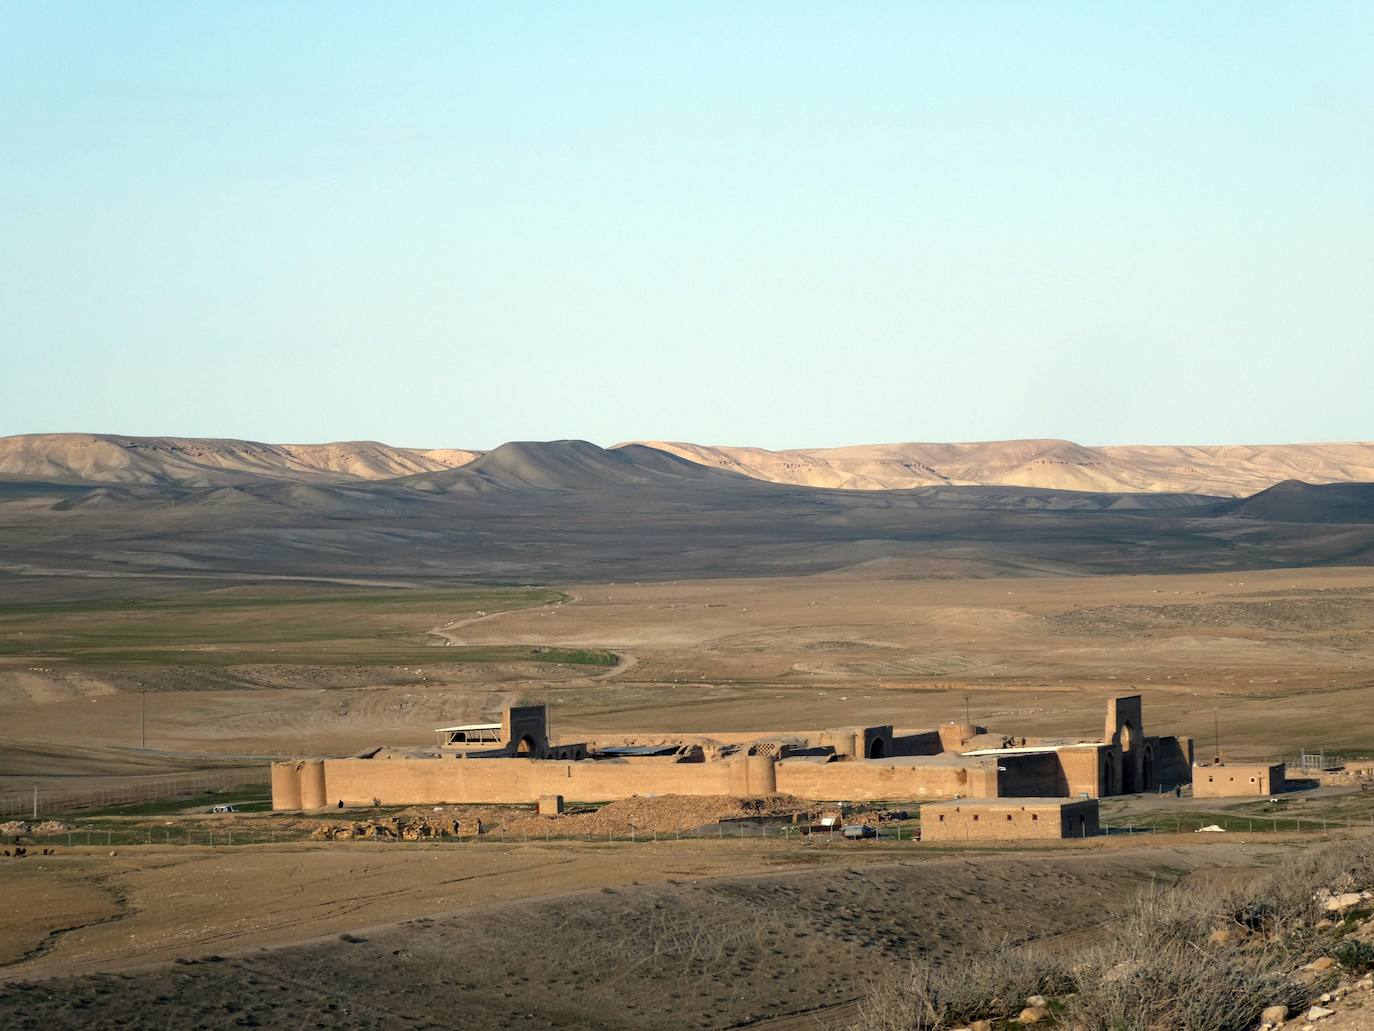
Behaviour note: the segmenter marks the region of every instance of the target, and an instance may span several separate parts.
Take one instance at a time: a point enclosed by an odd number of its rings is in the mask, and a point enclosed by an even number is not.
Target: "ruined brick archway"
[[[1137,782],[1138,757],[1136,753],[1137,737],[1136,729],[1129,719],[1122,723],[1120,734],[1120,743],[1122,754],[1122,761],[1120,790],[1122,794],[1133,794],[1143,789]]]
[[[875,759],[884,758],[886,754],[886,748],[882,738],[874,738],[869,745],[868,758]]]

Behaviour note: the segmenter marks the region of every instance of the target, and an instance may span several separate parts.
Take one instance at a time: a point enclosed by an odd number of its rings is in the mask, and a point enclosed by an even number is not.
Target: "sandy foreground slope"
[[[989,943],[1090,935],[1142,887],[1272,861],[1294,846],[1284,842],[1109,842],[1010,855],[977,853],[894,856],[879,849],[801,848],[797,844],[707,841],[634,846],[538,845],[246,847],[218,852],[196,848],[75,850],[7,870],[10,906],[0,918],[6,965],[0,971],[0,1020],[17,1028],[96,1022],[103,1027],[153,1012],[162,1026],[255,1024],[315,1015],[318,1026],[428,1026],[457,1011],[481,1027],[639,1027],[653,1013],[671,1010],[680,1027],[722,1027],[850,1006],[874,983],[899,971],[912,953],[948,957]]]

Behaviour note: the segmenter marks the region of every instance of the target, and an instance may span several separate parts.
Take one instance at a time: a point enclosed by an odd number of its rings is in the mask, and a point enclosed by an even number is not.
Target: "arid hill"
[[[1289,480],[1249,497],[1217,505],[1218,513],[1254,519],[1300,523],[1350,524],[1374,522],[1374,484],[1361,483],[1313,484]]]
[[[200,573],[345,577],[444,578],[522,583],[552,583],[601,579],[789,575],[859,567],[881,577],[1043,575],[1236,569],[1374,561],[1374,526],[1347,502],[1319,491],[1302,503],[1299,521],[1287,507],[1238,509],[1226,498],[1202,495],[1065,491],[1015,486],[939,486],[887,491],[836,490],[758,480],[729,470],[706,467],[640,444],[608,450],[584,441],[508,443],[461,467],[380,480],[260,479],[205,486],[0,480],[0,573],[59,569],[127,575]]]
[[[1064,440],[1013,440],[976,443],[909,443],[776,451],[754,448],[653,441],[619,445],[611,451],[644,446],[697,465],[775,483],[866,491],[908,490],[922,487],[1007,486],[1096,493],[1195,495],[1242,498],[1291,479],[1313,484],[1374,481],[1374,443],[1200,446],[1195,447],[1139,446],[1088,447]],[[238,485],[265,480],[334,483],[411,477],[416,488],[448,490],[444,475],[427,487],[427,476],[472,464],[483,452],[459,448],[415,449],[368,441],[321,444],[281,445],[242,440],[78,434],[67,433],[0,437],[0,477],[70,483],[84,482],[202,487]],[[537,485],[572,475],[579,458],[566,448],[558,457],[555,470],[535,467],[549,457],[517,453],[536,445],[515,442],[489,474],[494,483]],[[463,491],[487,489],[486,478],[453,481]],[[691,476],[684,463],[674,467],[674,475]]]
[[[396,485],[434,493],[485,493],[495,491],[592,491],[617,488],[680,485],[683,480],[719,488],[745,486],[747,479],[734,473],[720,471],[647,446],[627,445],[611,451],[581,439],[544,442],[511,442],[503,445],[458,468],[398,480]]]
[[[268,480],[326,482],[385,479],[450,468],[473,460],[477,452],[454,449],[423,450],[397,447],[372,441],[295,445],[277,445],[244,440],[63,433],[0,437],[0,476],[60,482],[85,481],[126,484],[175,485],[207,487]]]
[[[1198,446],[1124,446],[1088,447],[1061,440],[1014,440],[976,443],[911,443],[774,451],[751,447],[709,446],[680,442],[646,441],[642,443],[706,465],[776,482],[857,490],[892,490],[934,485],[1010,485],[1066,490],[1118,492],[1151,492],[1245,496],[1292,478],[1312,483],[1374,481],[1374,443]]]

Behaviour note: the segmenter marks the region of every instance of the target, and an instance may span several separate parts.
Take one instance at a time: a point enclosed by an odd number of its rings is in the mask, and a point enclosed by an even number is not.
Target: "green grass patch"
[[[270,649],[218,647],[212,650],[203,648],[167,649],[133,648],[86,651],[66,657],[70,663],[88,665],[150,664],[216,667],[246,665],[298,665],[379,666],[400,665],[489,664],[520,662],[609,667],[617,662],[614,652],[576,649],[557,649],[523,646],[461,646],[440,648],[414,647],[358,647],[350,642],[337,648],[299,646]]]
[[[79,817],[83,821],[96,820],[106,817],[136,817],[170,815],[189,810],[201,814],[218,804],[232,804],[240,812],[258,812],[269,811],[271,807],[270,785],[263,783],[236,786],[137,803],[133,803],[82,812]]]
[[[1369,816],[1332,815],[1315,812],[1288,813],[1281,815],[1253,815],[1242,813],[1187,810],[1153,812],[1117,816],[1103,814],[1103,823],[1114,834],[1138,832],[1173,833],[1195,832],[1204,827],[1217,826],[1230,833],[1269,832],[1288,832],[1299,831],[1310,833],[1373,825]]]
[[[297,665],[396,665],[527,661],[592,666],[614,665],[615,657],[607,651],[520,646],[445,646],[431,631],[466,619],[563,602],[567,597],[558,591],[536,588],[417,589],[309,595],[297,587],[249,595],[232,590],[170,600],[109,600],[0,607],[0,655],[77,664],[106,665],[130,663],[206,666],[282,664]]]

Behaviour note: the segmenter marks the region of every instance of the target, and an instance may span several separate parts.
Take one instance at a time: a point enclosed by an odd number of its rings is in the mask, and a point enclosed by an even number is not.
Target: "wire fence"
[[[677,830],[633,829],[626,831],[577,831],[559,828],[555,824],[539,827],[496,828],[477,833],[471,831],[445,835],[430,835],[406,829],[396,832],[368,828],[362,833],[336,835],[329,840],[341,842],[396,841],[509,843],[539,844],[543,842],[628,843],[632,844],[677,841],[756,841],[763,839],[815,844],[912,843],[919,839],[919,830],[916,824],[888,824],[846,834],[843,826],[808,828],[788,824],[747,821],[728,821],[689,829]]]
[[[1102,824],[1102,834],[1112,836],[1142,834],[1203,832],[1257,833],[1268,832],[1325,833],[1339,830],[1374,829],[1374,813],[1357,816],[1326,817],[1316,816],[1295,817],[1287,816],[1239,816],[1209,813],[1172,816],[1145,816],[1136,821],[1119,822],[1115,824]]]
[[[815,847],[919,846],[921,840],[917,824],[878,826],[868,837],[849,837],[840,827],[805,830],[796,826],[728,822],[686,830],[571,833],[551,827],[540,829],[495,829],[452,834],[431,834],[372,830],[327,840],[332,846],[401,844],[462,845],[565,843],[648,844],[677,841],[716,841],[726,846],[769,839],[776,842]],[[8,855],[21,848],[30,853],[61,846],[114,848],[139,845],[221,847],[297,843],[314,840],[314,826],[280,827],[251,819],[237,820],[231,817],[215,826],[196,824],[155,827],[123,822],[99,823],[52,831],[31,830],[4,836],[3,850]],[[1234,833],[1299,833],[1318,834],[1374,828],[1374,813],[1367,817],[1246,817],[1195,815],[1102,824],[1100,834],[1109,837],[1155,834],[1205,832],[1210,829]],[[1008,839],[1004,842],[979,838],[969,844],[1033,844],[1047,839]]]
[[[65,789],[38,784],[26,790],[10,787],[0,797],[0,817],[40,819],[84,811],[97,810],[184,797],[194,797],[235,787],[268,784],[269,767],[238,767],[223,770],[132,779],[98,789]]]
[[[839,826],[805,834],[796,827],[728,823],[677,831],[636,830],[608,833],[575,833],[552,829],[494,829],[446,834],[423,834],[404,829],[399,833],[375,830],[327,839],[315,837],[316,826],[275,826],[251,818],[239,820],[229,816],[210,826],[199,820],[194,823],[178,820],[179,826],[150,826],[113,817],[70,828],[47,830],[39,826],[3,835],[4,847],[40,848],[51,846],[117,847],[134,845],[197,846],[212,847],[300,842],[314,840],[343,844],[529,844],[571,842],[631,844],[696,840],[729,843],[768,839],[818,845],[886,842],[913,843],[919,838],[914,826],[886,828],[865,839],[847,838]]]

